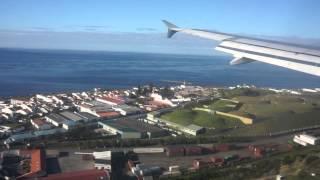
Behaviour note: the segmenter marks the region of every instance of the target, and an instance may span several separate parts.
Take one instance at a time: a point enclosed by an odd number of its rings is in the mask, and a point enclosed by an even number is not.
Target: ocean
[[[320,87],[320,78],[286,69],[262,63],[256,62],[250,64],[235,66],[231,66],[227,63],[233,58],[229,56],[204,56],[140,53],[118,52],[73,51],[59,50],[42,50],[8,49],[0,49],[0,97],[31,95],[37,93],[46,93],[65,92],[89,90],[96,87],[103,88],[124,88],[153,83],[155,85],[161,85],[172,84],[168,81],[184,81],[192,83],[193,85],[216,86],[232,86],[238,84],[251,84],[260,87],[291,88],[313,88]]]

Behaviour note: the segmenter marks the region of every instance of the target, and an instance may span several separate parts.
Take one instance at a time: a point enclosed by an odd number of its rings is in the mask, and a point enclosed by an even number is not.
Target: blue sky
[[[165,29],[160,19],[167,19],[183,27],[202,28],[249,35],[279,37],[296,39],[318,43],[316,39],[320,39],[320,1],[316,0],[270,0],[266,1],[256,0],[199,0],[195,1],[169,0],[156,1],[144,0],[82,0],[2,0],[0,6],[0,47],[44,48],[55,49],[75,49],[148,52],[206,54],[212,53],[214,43],[207,41],[179,35],[172,40],[165,39]]]

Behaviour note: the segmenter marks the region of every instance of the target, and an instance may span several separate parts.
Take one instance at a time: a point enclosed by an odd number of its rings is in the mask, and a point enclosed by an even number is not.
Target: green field
[[[252,96],[244,96],[246,95],[232,97],[232,99],[240,102],[239,104],[228,101],[218,100],[208,102],[177,110],[173,112],[163,115],[161,118],[183,125],[194,124],[201,126],[210,128],[212,127],[218,129],[228,128],[237,126],[242,127],[230,131],[230,134],[235,135],[258,135],[267,134],[280,131],[305,127],[316,125],[320,125],[320,96],[313,95],[311,96],[301,96],[272,94],[264,93],[264,94]],[[211,110],[221,111],[248,117],[252,117],[256,120],[253,125],[243,125],[240,121],[216,115],[207,112],[191,110],[194,107],[204,107]]]
[[[239,114],[245,114],[249,113],[254,115],[256,117],[256,121],[253,125],[249,126],[239,129],[233,131],[232,134],[251,135],[255,135],[264,134],[272,132],[276,132],[284,130],[305,127],[320,124],[320,97],[316,96],[312,97],[290,96],[288,95],[263,95],[265,96],[252,97],[242,96],[234,98],[234,99],[238,100],[244,104],[237,110],[232,113]]]
[[[224,100],[214,100],[216,101],[211,101],[207,103],[203,104],[203,105],[208,107],[208,109],[211,109],[216,111],[229,112],[236,109],[242,105],[240,104],[239,104],[232,102]]]
[[[188,107],[186,108],[182,108],[178,109],[175,111],[161,116],[163,119],[183,125],[195,124],[204,127],[221,129],[222,128],[226,128],[238,126],[243,126],[243,123],[237,120],[238,119],[224,117],[219,115],[215,115],[211,113],[205,112],[204,111],[192,110],[192,107]],[[206,103],[205,106],[208,106],[209,109],[222,111],[227,112],[233,110],[234,108],[225,105],[233,105],[234,103],[226,101],[218,100],[219,101],[214,101]],[[197,106],[200,107],[204,107],[201,105]]]

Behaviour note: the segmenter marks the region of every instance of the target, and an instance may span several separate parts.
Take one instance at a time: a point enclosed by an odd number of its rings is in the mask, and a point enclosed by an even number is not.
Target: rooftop
[[[101,122],[104,123],[120,130],[121,129],[127,131],[127,130],[137,132],[156,132],[163,131],[161,128],[148,124],[135,120],[117,119],[119,120],[105,120]]]
[[[85,112],[79,112],[76,114],[80,114],[78,115],[82,116],[87,119],[90,120],[96,119],[97,117],[89,113]]]
[[[33,123],[38,125],[39,126],[45,125],[46,124],[50,124],[46,122],[45,119],[41,118],[34,118],[36,119],[32,119]]]
[[[131,106],[124,104],[120,105],[118,105],[113,108],[118,108],[128,112],[128,111],[133,112],[134,110],[134,112],[142,110],[140,108],[133,106]]]
[[[203,129],[203,127],[193,124],[191,124],[185,127],[194,131],[198,131],[202,129]]]
[[[98,122],[114,128],[120,131],[127,132],[138,132],[138,131],[130,127],[116,123],[116,121],[106,120]]]
[[[99,99],[111,102],[115,104],[123,104],[125,102],[122,98],[114,96],[110,97],[112,96],[102,96],[104,97],[100,97]]]
[[[111,118],[120,116],[120,113],[115,111],[104,111],[100,112],[97,112],[98,115],[103,118]]]
[[[117,119],[116,123],[121,125],[130,127],[140,132],[155,132],[164,131],[161,128],[148,124],[135,120],[131,120],[122,119],[118,120]]]
[[[53,120],[58,122],[62,122],[66,120],[67,120],[67,119],[60,115],[55,113],[50,113],[52,114],[47,115],[47,117]]]
[[[63,111],[65,112],[62,112],[59,114],[65,117],[70,120],[77,121],[85,119],[84,118],[72,112],[68,111]]]
[[[111,105],[104,103],[94,100],[93,101],[89,101],[85,103],[80,105],[80,106],[91,109],[91,110],[96,111],[105,111],[112,110],[112,105]]]

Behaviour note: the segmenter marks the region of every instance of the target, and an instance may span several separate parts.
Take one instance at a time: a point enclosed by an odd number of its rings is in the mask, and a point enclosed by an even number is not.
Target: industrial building
[[[118,105],[113,107],[114,110],[118,112],[122,115],[124,116],[129,115],[136,114],[141,112],[141,108],[140,110],[138,107],[126,105],[127,104],[122,104],[124,105]]]
[[[120,135],[121,138],[126,139],[136,139],[141,138],[141,133],[134,129],[127,126],[121,125],[116,123],[116,121],[99,121],[98,124],[105,130],[112,134],[119,135]]]
[[[154,117],[153,122],[160,123],[162,123],[169,127],[170,128],[172,128],[172,130],[179,131],[185,134],[189,135],[196,136],[204,132],[205,132],[205,128],[194,124],[191,124],[187,126],[185,126],[169,121],[159,118],[155,118]]]
[[[36,119],[31,119],[31,121],[30,121],[33,126],[38,130],[46,130],[51,128],[52,126],[47,122],[46,121],[44,118],[34,118]]]
[[[158,127],[148,124],[136,120],[130,119],[131,120],[123,119],[120,119],[111,121],[110,120],[106,120],[99,122],[99,125],[101,125],[103,129],[113,134],[117,134],[121,135],[121,138],[153,138],[165,136],[169,133],[166,131]]]
[[[60,114],[60,115],[68,119],[69,120],[71,120],[75,122],[80,122],[78,121],[84,122],[85,120],[85,118],[75,113],[68,111],[64,111],[58,114]]]
[[[47,121],[51,123],[55,126],[57,127],[61,127],[67,130],[71,129],[77,126],[77,123],[73,121],[66,118],[65,117],[55,113],[52,113],[50,114],[45,117]]]
[[[78,112],[75,114],[77,114],[82,117],[83,117],[85,122],[96,121],[100,118],[98,117],[86,112]]]
[[[201,133],[204,132],[204,128],[200,126],[192,124],[191,124],[187,126],[183,126],[178,129],[187,134],[189,134],[195,136],[196,136]]]
[[[94,100],[93,101],[89,101],[79,105],[77,105],[77,109],[78,108],[80,112],[84,112],[89,113],[97,117],[106,118],[112,118],[119,117],[120,115],[120,113],[116,112],[112,107],[112,105],[98,101]]]
[[[62,127],[63,122],[67,120],[67,119],[60,115],[55,113],[52,113],[48,115],[44,118],[47,120],[47,121],[57,127]]]

